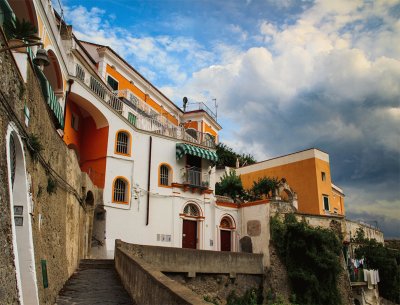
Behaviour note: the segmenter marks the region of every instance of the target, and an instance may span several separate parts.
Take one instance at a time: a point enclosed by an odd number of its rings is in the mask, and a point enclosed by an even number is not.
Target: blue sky
[[[333,182],[345,190],[347,214],[350,218],[371,222],[376,220],[387,236],[400,236],[400,0],[332,1],[269,0],[205,1],[86,1],[64,0],[63,5],[66,21],[72,24],[75,34],[81,39],[111,46],[175,102],[180,106],[183,96],[188,96],[190,101],[203,101],[212,107],[212,99],[217,98],[219,122],[224,127],[220,139],[238,151],[254,154],[258,161],[312,147],[320,148],[330,154]]]

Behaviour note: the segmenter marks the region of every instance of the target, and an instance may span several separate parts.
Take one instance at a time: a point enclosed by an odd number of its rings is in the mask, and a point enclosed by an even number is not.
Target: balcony
[[[139,99],[129,90],[121,90],[113,92],[105,85],[86,72],[84,68],[76,63],[75,77],[81,81],[92,92],[137,128],[141,130],[169,137],[210,148],[215,150],[216,144],[214,138],[208,134],[193,130],[187,130],[182,126],[176,126],[169,122],[167,118],[157,112],[144,102]]]
[[[182,183],[172,183],[172,187],[180,188],[184,191],[191,191],[192,193],[198,191],[202,194],[206,193],[209,194],[213,192],[209,187],[210,180],[210,176],[207,172],[203,172],[200,168],[190,167],[192,168],[183,168],[181,171],[182,179]]]
[[[55,116],[58,124],[61,129],[63,129],[64,125],[64,112],[59,102],[57,97],[52,88],[49,82],[44,74],[40,69],[39,67],[35,66],[35,70],[40,82],[42,89],[43,94],[47,103]]]
[[[188,103],[186,106],[185,112],[197,111],[200,110],[204,111],[210,115],[216,122],[217,120],[217,114],[211,110],[208,106],[201,102],[197,102],[193,103]]]

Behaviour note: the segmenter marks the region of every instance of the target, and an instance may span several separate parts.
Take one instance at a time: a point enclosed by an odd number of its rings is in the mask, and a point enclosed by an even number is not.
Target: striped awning
[[[213,162],[217,162],[218,161],[218,157],[216,153],[212,151],[192,145],[183,143],[177,143],[176,146],[176,159],[178,160],[182,158],[185,154],[201,157],[201,158],[209,160]]]

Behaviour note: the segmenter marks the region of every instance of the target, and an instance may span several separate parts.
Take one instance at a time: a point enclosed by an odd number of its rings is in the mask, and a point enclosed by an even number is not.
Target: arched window
[[[189,204],[185,206],[183,213],[184,214],[187,216],[198,217],[200,216],[200,212],[198,208],[195,204]]]
[[[116,139],[115,152],[118,154],[130,155],[130,135],[128,132],[124,131],[119,131],[116,136]]]
[[[225,229],[234,229],[235,227],[234,222],[231,217],[232,216],[225,216],[221,219],[220,224],[220,228]]]
[[[172,181],[172,171],[171,167],[167,164],[161,164],[159,167],[159,186],[170,186],[170,185]]]
[[[129,189],[129,185],[128,181],[123,178],[118,178],[114,180],[113,191],[113,202],[120,203],[128,203],[129,195],[128,191]]]

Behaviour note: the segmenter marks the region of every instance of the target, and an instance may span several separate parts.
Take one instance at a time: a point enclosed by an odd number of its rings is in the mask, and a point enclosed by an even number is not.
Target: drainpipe
[[[65,126],[66,124],[65,119],[66,121],[66,115],[67,103],[69,95],[71,91],[72,85],[74,82],[73,78],[68,80],[69,87],[67,92],[66,93],[64,109],[64,113],[63,116],[64,120],[64,124],[63,131],[65,130]]]
[[[146,226],[148,226],[149,222],[149,212],[150,200],[150,196],[151,176],[151,165],[152,147],[152,136],[150,136],[149,147],[149,155],[148,174],[148,178],[147,197],[147,205],[146,222]]]

